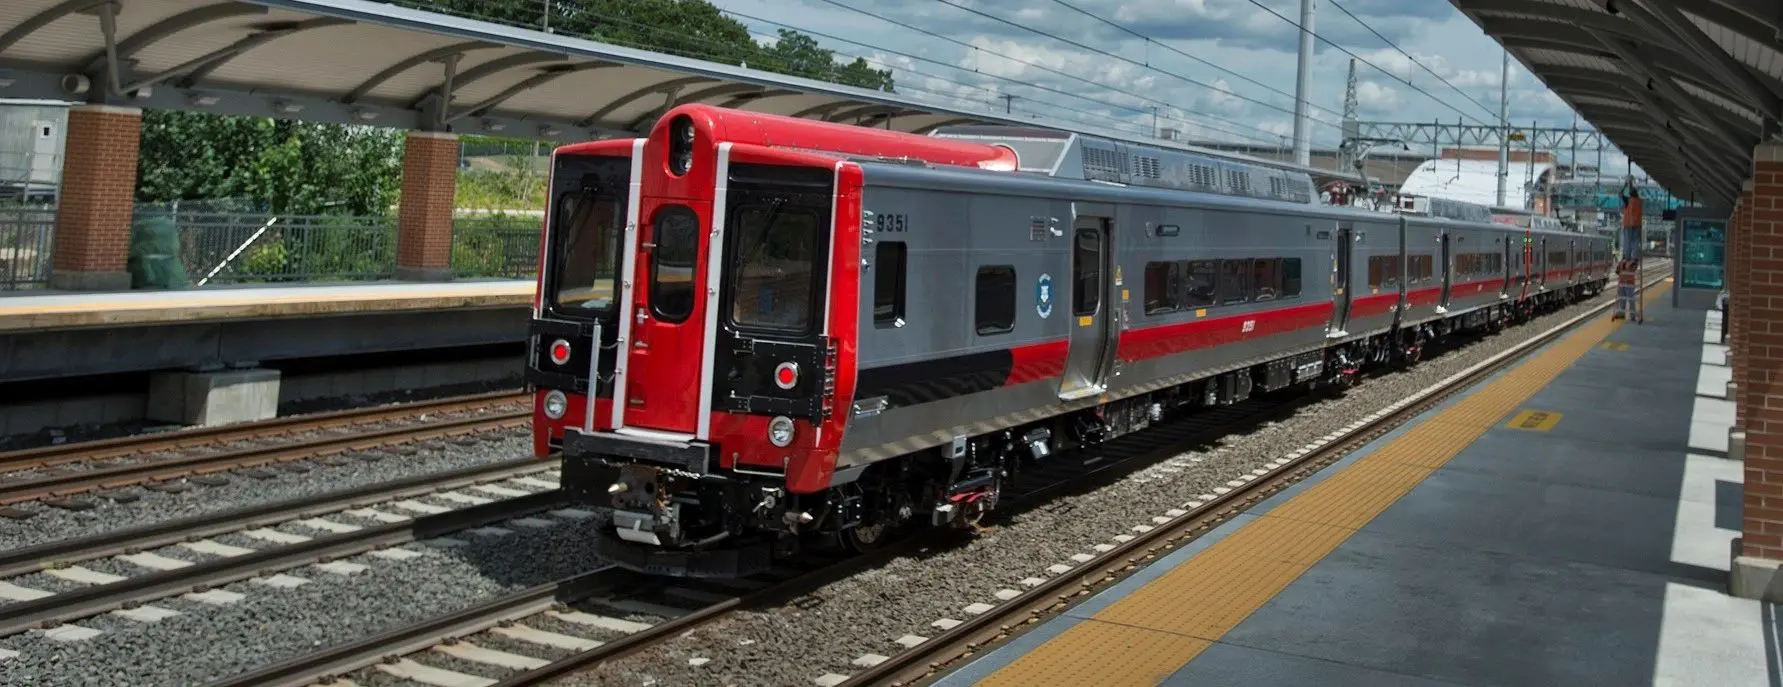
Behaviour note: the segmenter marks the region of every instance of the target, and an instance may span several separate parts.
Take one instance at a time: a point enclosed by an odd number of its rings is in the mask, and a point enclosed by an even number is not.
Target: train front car
[[[616,363],[622,243],[628,224],[635,223],[636,196],[632,181],[636,176],[643,139],[602,141],[565,146],[553,152],[550,173],[548,210],[541,242],[539,275],[529,339],[529,358],[525,378],[534,391],[534,452],[542,458],[561,448],[565,428],[599,429],[610,415],[611,375],[596,374],[597,370],[610,371]]]
[[[639,146],[630,220],[619,242],[617,289],[604,351],[591,374],[600,396],[592,414],[572,402],[556,435],[564,458],[562,485],[572,498],[612,517],[600,530],[597,552],[610,562],[651,574],[694,577],[736,577],[764,570],[805,532],[830,529],[844,506],[827,497],[847,414],[835,411],[851,399],[861,243],[860,170],[843,156],[912,155],[947,164],[1013,168],[1013,151],[912,137],[887,132],[690,105],[669,110]],[[554,190],[570,194],[574,187],[558,182]],[[589,365],[588,358],[573,358],[568,366]]]

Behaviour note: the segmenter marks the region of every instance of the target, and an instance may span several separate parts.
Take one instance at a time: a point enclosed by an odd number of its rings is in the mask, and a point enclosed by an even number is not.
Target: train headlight
[[[561,339],[557,339],[550,344],[548,352],[551,361],[556,365],[564,365],[569,361],[572,351],[571,345],[565,340]]]
[[[567,399],[564,393],[553,389],[545,395],[543,405],[545,415],[552,420],[561,419],[567,411]]]
[[[778,447],[786,447],[793,441],[795,430],[794,422],[789,418],[784,416],[777,416],[770,421],[768,432],[768,437],[771,443]]]

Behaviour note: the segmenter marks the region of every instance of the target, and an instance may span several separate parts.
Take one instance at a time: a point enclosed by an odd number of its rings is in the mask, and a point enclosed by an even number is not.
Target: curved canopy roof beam
[[[729,96],[736,97],[742,94],[762,91],[763,87],[752,84],[725,84],[697,90],[677,98],[679,104],[702,102],[714,98]]]
[[[280,38],[304,31],[357,23],[351,20],[333,17],[321,17],[295,22],[282,22],[247,37],[223,50],[212,53],[205,61],[195,66],[180,79],[179,85],[186,88],[196,85],[216,70],[242,54]]]
[[[65,1],[26,19],[0,36],[0,53],[4,53],[9,48],[38,30],[62,18],[114,2],[114,0],[63,0]]]
[[[965,118],[952,118],[914,130],[913,133],[921,135],[927,135],[942,127],[972,124],[979,121],[975,119]]]
[[[712,82],[716,80],[708,77],[693,76],[674,79],[643,87],[612,100],[579,121],[582,126],[595,126],[606,116],[644,97],[658,93],[670,93],[689,85]]]
[[[604,62],[587,62],[571,65],[557,65],[545,68],[538,73],[513,85],[456,115],[450,116],[451,121],[467,116],[481,116],[506,101],[526,91],[542,86],[566,75],[599,69],[621,67],[619,64]]]
[[[1717,134],[1708,136],[1708,140],[1718,143],[1743,156],[1749,156],[1756,139],[1756,132],[1750,134],[1728,127],[1719,120],[1707,115],[1696,99],[1688,96],[1649,60],[1640,54],[1638,48],[1618,38],[1589,32],[1618,56],[1625,65],[1632,66],[1644,72],[1645,87],[1630,88],[1629,92],[1654,109],[1660,109],[1657,102],[1645,91],[1649,88],[1655,90],[1673,105],[1708,125]]]
[[[480,41],[470,41],[437,48],[406,58],[368,78],[341,97],[341,102],[347,104],[354,103],[372,90],[398,75],[414,67],[427,63],[445,59],[452,56],[461,56],[469,51],[499,47],[497,44]]]
[[[839,123],[849,119],[858,119],[873,115],[895,115],[902,108],[886,105],[867,105],[830,113],[824,117],[825,121]]]
[[[265,6],[236,3],[223,3],[196,8],[162,20],[140,30],[117,43],[116,56],[120,61],[129,59],[142,50],[177,33],[209,23],[238,17],[268,14],[269,8]],[[105,66],[107,56],[106,51],[100,50],[86,61],[88,72]]]
[[[899,108],[873,115],[860,120],[859,125],[871,127],[886,123],[893,119],[900,116],[926,114],[922,111],[904,108]]]
[[[847,107],[855,107],[861,104],[857,102],[847,101],[837,101],[807,108],[791,114],[790,117],[801,118],[811,117],[814,116],[823,117],[836,110]]]
[[[464,87],[495,74],[508,70],[544,62],[563,61],[568,59],[567,55],[545,52],[529,51],[496,58],[453,74],[450,79],[428,89],[414,99],[412,107],[420,108],[429,97],[445,96],[449,99],[451,95]],[[451,93],[444,92],[450,87]]]
[[[770,88],[757,93],[750,93],[738,96],[722,103],[718,106],[726,108],[735,108],[762,100],[779,97],[802,95],[797,91]]]
[[[1678,62],[1681,57],[1676,57],[1669,51],[1665,51],[1664,62],[1653,62],[1656,72],[1664,78],[1684,81],[1737,105],[1744,102],[1738,93],[1728,91],[1718,82],[1697,70]],[[1516,36],[1501,34],[1501,41],[1508,46],[1537,48],[1610,59],[1626,64],[1630,64],[1613,52],[1606,53],[1571,44],[1565,45],[1546,43],[1535,45],[1528,39]],[[1544,73],[1562,73],[1583,74],[1587,72],[1593,75],[1585,78],[1603,78],[1616,76],[1613,72],[1557,64],[1541,63],[1538,71]],[[1742,106],[1740,115],[1746,115],[1743,124],[1749,124],[1760,117],[1757,113]],[[1645,43],[1643,47],[1655,47]],[[1635,75],[1626,75],[1631,79]]]
[[[1718,78],[1722,85],[1744,96],[1739,100],[1754,108],[1762,117],[1775,120],[1783,106],[1783,86],[1772,86],[1758,82],[1743,62],[1738,61],[1706,35],[1700,28],[1668,3],[1649,0],[1624,0],[1606,4],[1606,10],[1626,16],[1652,33],[1680,46],[1693,56],[1697,65]],[[1708,0],[1697,0],[1698,5]]]

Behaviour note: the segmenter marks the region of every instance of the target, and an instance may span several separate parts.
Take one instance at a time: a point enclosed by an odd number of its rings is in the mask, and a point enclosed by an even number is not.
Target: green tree
[[[144,113],[139,160],[137,199],[149,202],[246,197],[264,203],[271,212],[298,214],[339,213],[369,215],[382,214],[395,201],[399,188],[402,138],[392,130],[150,109]]]
[[[400,189],[402,136],[395,130],[150,109],[144,113],[137,196],[142,201],[249,198],[278,213],[383,215],[397,200]],[[704,0],[551,0],[551,30],[610,43],[879,90],[893,91],[891,71],[873,69],[862,59],[839,65],[833,53],[805,34],[783,29],[771,47],[756,42],[746,27]],[[387,0],[394,4],[515,25],[537,27],[544,25],[544,0]],[[532,184],[502,178],[489,180],[535,196]],[[514,208],[533,204],[517,197]]]

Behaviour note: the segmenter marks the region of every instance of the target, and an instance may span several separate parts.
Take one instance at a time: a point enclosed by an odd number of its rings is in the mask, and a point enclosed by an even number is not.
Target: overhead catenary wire
[[[1165,107],[1176,108],[1174,104],[1053,68],[953,38],[904,22],[834,0],[819,0],[836,7],[895,25],[918,33],[949,42],[976,52],[996,57],[1052,74]],[[1152,111],[1109,102],[1038,84],[972,70],[976,74],[1006,81],[1024,86],[1144,114]],[[964,71],[964,68],[924,57],[891,51],[883,48],[765,20],[755,20],[869,48],[903,56],[908,58]],[[1264,134],[1266,139],[1228,131],[1215,127],[1206,127],[1268,144],[1276,134],[1267,130],[1207,113],[1196,113],[1203,117]],[[1199,126],[1207,126],[1197,121],[1160,113],[1161,118]],[[755,18],[726,10],[740,17]]]
[[[1112,102],[1035,83],[1003,76],[972,72],[976,75],[1008,82],[1015,85],[1056,94],[1138,114],[1150,114],[1162,118],[1208,129],[1255,142],[1268,143],[1269,139],[1192,120],[1156,112],[1155,108],[1147,109]],[[755,17],[745,14],[724,10],[726,14],[815,36],[843,42],[901,57],[962,71],[971,71],[933,59],[901,52]],[[906,72],[916,76],[944,81],[956,85],[983,91],[991,96],[1007,99],[1010,95],[982,85],[968,83],[883,62],[870,57],[832,50],[835,54],[859,59],[876,68]],[[1202,114],[1203,117],[1272,136],[1271,132],[1213,115]],[[1078,110],[1053,102],[1029,98],[1032,102],[1094,117],[1095,113]],[[1167,103],[1119,89],[1111,89],[1119,93],[1169,107]],[[1125,128],[1135,133],[1144,133],[1144,129],[1133,123]],[[901,85],[897,88],[934,93],[917,87]],[[1092,85],[1107,87],[1086,79],[1078,79]],[[1098,124],[1109,126],[1106,122],[1098,120]],[[766,38],[774,38],[766,34],[759,34]],[[935,93],[946,98],[947,94]]]
[[[1055,3],[1102,23],[1144,40],[1148,46],[1156,46],[1172,53],[1204,65],[1292,100],[1296,97],[1292,94],[1273,87],[1240,73],[1157,40],[1120,23],[1091,12],[1064,0],[1051,0]],[[1310,103],[1311,108],[1341,117],[1342,112]]]
[[[1058,121],[1069,122],[1119,130],[1132,134],[1143,134],[1145,130],[1139,125],[1110,121],[1107,115],[1043,101],[1036,101],[1077,117],[1057,117]],[[666,34],[714,48],[728,48],[715,39],[687,36],[668,29],[619,18],[603,18],[604,22],[626,25],[653,34]],[[865,57],[842,53],[846,57],[857,57],[881,68],[901,71],[995,94],[996,90],[894,65],[887,65]],[[718,52],[706,53],[661,47],[608,38],[602,40],[635,48],[699,59],[714,59]],[[982,105],[987,103],[969,100],[956,94],[944,93],[906,84],[899,86],[900,91],[906,93],[923,93],[934,96],[938,103],[967,101]],[[515,25],[512,19],[507,20],[476,12],[441,7],[431,10],[439,13],[510,25]],[[1265,140],[1227,131],[1189,120],[1167,117],[1173,120],[1220,131],[1254,141]],[[1046,90],[1045,87],[1006,77],[1000,77],[1013,83]],[[1135,112],[1149,114],[1151,111],[1103,103]],[[770,63],[783,67],[791,66],[770,59]],[[801,31],[798,27],[779,25],[792,30]]]
[[[970,13],[974,15],[1058,41],[1088,52],[1104,56],[1231,96],[1257,105],[1293,116],[1294,110],[1252,98],[1227,89],[1222,89],[1190,77],[1153,66],[1046,31],[1027,26],[950,0],[934,0],[937,2]],[[1341,130],[1341,126],[1335,123],[1314,118],[1315,123]]]
[[[1412,62],[1472,103],[1491,114],[1491,109],[1466,93],[1463,89],[1459,88],[1382,34],[1371,25],[1354,14],[1335,0],[1329,0],[1333,6]]]
[[[1256,0],[1246,0],[1253,5],[1295,27],[1299,32],[1311,34],[1313,38],[1333,47],[1347,55],[1401,83],[1437,103],[1455,112],[1465,118],[1470,118],[1478,123],[1486,125],[1496,125],[1471,115],[1450,103],[1434,95],[1405,79],[1353,52],[1341,45],[1319,34],[1315,31],[1310,31],[1297,22],[1285,16]],[[936,0],[942,2],[948,2],[948,0]]]

